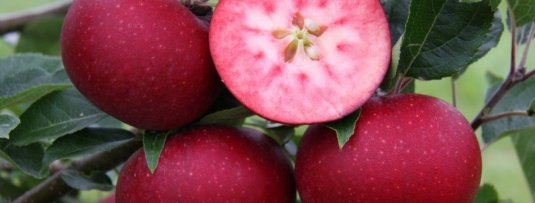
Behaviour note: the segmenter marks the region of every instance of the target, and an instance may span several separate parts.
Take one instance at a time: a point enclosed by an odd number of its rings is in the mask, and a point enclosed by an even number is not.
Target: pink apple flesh
[[[118,203],[176,202],[271,202],[285,203],[294,202],[296,193],[292,166],[286,154],[275,142],[265,135],[250,129],[240,129],[218,126],[204,126],[181,132],[169,138],[161,155],[159,164],[154,174],[150,173],[145,160],[144,152],[140,150],[129,159],[122,170],[118,181],[116,194]]]
[[[311,126],[305,134],[297,155],[296,166],[296,176],[300,195],[304,202],[400,202],[423,203],[431,202],[440,203],[471,203],[477,192],[481,174],[481,155],[475,135],[466,119],[453,107],[435,98],[418,95],[401,95],[384,98],[374,98],[364,105],[361,117],[357,124],[355,133],[342,150],[339,149],[336,134],[331,130],[322,126]]]
[[[200,21],[187,9],[176,0],[143,1],[133,0],[75,0],[66,17],[62,33],[62,53],[66,70],[72,82],[88,99],[105,112],[132,126],[143,129],[160,130],[176,128],[189,123],[198,118],[210,108],[218,94],[220,83],[210,57],[208,41],[208,32],[205,24]]]
[[[212,21],[210,33],[210,48],[217,70],[228,88],[247,107],[266,118],[283,123],[296,124],[304,124],[317,123],[335,120],[352,112],[364,103],[376,90],[383,78],[390,60],[390,34],[384,12],[378,0],[281,0],[277,1],[265,0],[250,1],[236,0],[221,0],[216,9]]]

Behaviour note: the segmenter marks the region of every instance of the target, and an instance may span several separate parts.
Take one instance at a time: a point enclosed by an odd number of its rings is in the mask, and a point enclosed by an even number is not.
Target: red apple
[[[116,199],[115,193],[113,193],[111,194],[105,198],[98,202],[101,203],[115,203],[115,197]]]
[[[227,87],[244,105],[265,118],[282,123],[295,124],[319,123],[338,119],[354,111],[372,96],[381,82],[388,67],[391,51],[389,27],[379,0],[257,0],[253,1],[233,0],[220,0],[214,14],[210,30],[210,48],[217,70]]]
[[[177,202],[278,202],[283,203],[295,201],[296,193],[292,165],[281,147],[276,144],[272,139],[260,133],[250,129],[241,129],[219,126],[204,126],[181,132],[169,138],[161,155],[158,167],[153,175],[149,172],[145,159],[144,151],[140,150],[129,159],[122,170],[118,181],[116,194],[118,203]]]
[[[141,1],[137,0],[75,0],[66,17],[62,33],[62,54],[66,70],[74,85],[94,104],[107,113],[126,123],[139,128],[157,130],[172,129],[189,123],[198,118],[210,108],[218,94],[220,83],[209,53],[207,26],[176,0]]]
[[[477,193],[481,174],[481,154],[476,137],[469,123],[455,108],[436,98],[419,95],[410,94],[379,98],[374,98],[364,105],[361,116],[357,123],[355,133],[341,151],[334,131],[319,125],[310,127],[305,134],[298,151],[296,163],[296,174],[298,189],[303,202],[383,202],[388,203],[399,202],[422,203],[471,203]]]

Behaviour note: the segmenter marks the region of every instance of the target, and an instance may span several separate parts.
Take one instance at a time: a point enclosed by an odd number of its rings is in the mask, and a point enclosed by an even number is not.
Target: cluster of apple
[[[244,106],[266,119],[285,124],[311,124],[300,143],[294,168],[285,151],[267,136],[253,130],[220,125],[187,127],[168,139],[154,175],[149,172],[142,149],[134,154],[124,166],[117,185],[117,202],[294,202],[297,188],[302,202],[471,202],[475,196],[481,175],[481,159],[477,140],[468,122],[455,108],[435,98],[414,94],[373,97],[390,65],[391,42],[388,24],[379,0],[254,0],[220,0],[210,24],[198,18],[177,0],[75,0],[67,16],[62,35],[63,60],[70,78],[77,88],[97,107],[124,122],[138,128],[152,130],[168,130],[183,127],[202,117],[216,101],[224,84]],[[342,118],[360,108],[362,112],[352,137],[343,148],[339,148],[336,132],[320,124]]]

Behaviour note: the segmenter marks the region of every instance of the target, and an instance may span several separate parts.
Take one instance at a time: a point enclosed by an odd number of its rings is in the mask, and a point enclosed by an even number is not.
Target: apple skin
[[[469,123],[455,108],[440,100],[432,97],[412,94],[379,98],[373,98],[363,106],[362,114],[356,126],[355,133],[341,151],[334,131],[323,126],[312,126],[306,131],[297,154],[296,165],[296,178],[299,192],[303,202],[368,202],[383,203],[399,202],[422,203],[471,203],[477,193],[481,174],[481,154],[476,137]]]
[[[105,198],[98,202],[101,203],[115,203],[115,199],[116,199],[115,193],[113,193],[111,194]]]
[[[250,129],[242,129],[220,126],[203,126],[181,132],[169,138],[161,155],[158,167],[153,175],[149,172],[143,150],[135,153],[127,162],[122,170],[118,181],[116,193],[118,203],[177,202],[294,202],[296,193],[293,169],[289,160],[283,149],[270,138],[263,134]]]
[[[207,26],[176,0],[141,1],[135,0],[75,0],[66,17],[62,32],[62,54],[65,67],[69,77],[79,91],[100,109],[126,123],[138,128],[154,130],[163,130],[177,128],[193,121],[203,115],[215,101],[222,85],[213,66],[209,51]]]

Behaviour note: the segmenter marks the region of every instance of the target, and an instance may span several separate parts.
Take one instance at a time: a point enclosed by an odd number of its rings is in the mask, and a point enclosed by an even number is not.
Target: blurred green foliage
[[[48,3],[55,2],[56,0],[6,0],[0,0],[0,13],[6,13],[33,7],[45,5]]]

